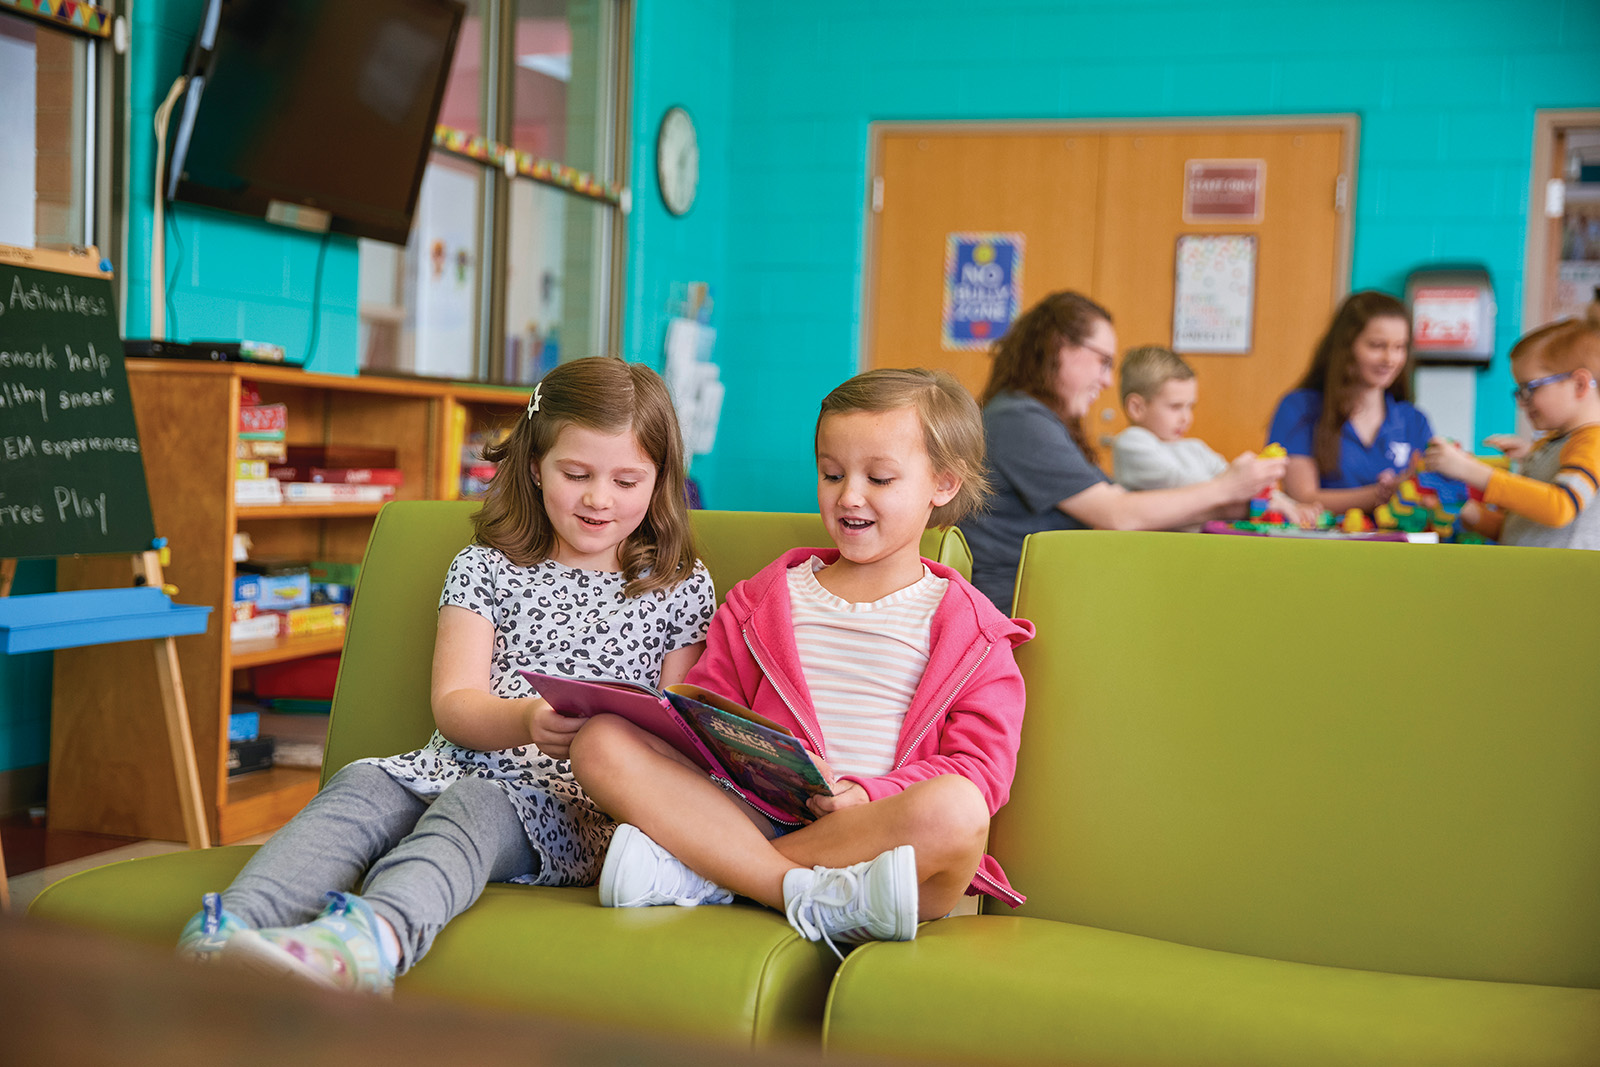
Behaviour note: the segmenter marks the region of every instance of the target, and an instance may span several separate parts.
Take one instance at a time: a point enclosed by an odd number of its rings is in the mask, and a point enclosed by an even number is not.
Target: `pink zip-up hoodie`
[[[841,776],[862,786],[872,801],[897,793],[913,783],[949,773],[961,775],[979,787],[992,815],[1007,802],[1014,775],[1025,708],[1024,683],[1012,651],[1034,635],[1031,622],[1009,619],[953,569],[924,559],[932,573],[951,582],[930,623],[930,657],[902,725],[893,770],[878,777]],[[829,754],[805,679],[793,632],[786,570],[816,556],[830,564],[840,557],[837,549],[793,549],[751,578],[734,586],[711,622],[706,651],[685,680],[736,701],[788,729],[825,760]],[[1016,907],[1025,899],[1010,886],[997,861],[985,855],[967,893],[985,893]]]

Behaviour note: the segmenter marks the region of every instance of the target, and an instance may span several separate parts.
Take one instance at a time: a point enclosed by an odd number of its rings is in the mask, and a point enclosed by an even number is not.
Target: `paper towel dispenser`
[[[1488,364],[1494,353],[1496,305],[1492,283],[1487,270],[1481,266],[1441,266],[1415,270],[1407,277],[1405,301],[1410,313],[1413,351],[1419,363],[1449,363]]]

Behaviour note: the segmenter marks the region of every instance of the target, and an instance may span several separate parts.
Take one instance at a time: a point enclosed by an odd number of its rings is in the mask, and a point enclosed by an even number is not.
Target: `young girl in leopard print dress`
[[[623,678],[660,686],[680,681],[699,657],[716,602],[710,577],[695,556],[686,513],[681,435],[665,386],[651,369],[596,357],[559,365],[538,385],[517,430],[487,453],[498,469],[475,523],[476,541],[455,557],[444,582],[433,666],[432,704],[437,730],[426,747],[404,755],[359,761],[342,769],[304,810],[269,840],[224,892],[207,894],[179,940],[180,955],[237,961],[339,988],[384,992],[425,953],[444,924],[473,904],[487,882],[506,881],[562,886],[593,884],[615,826],[578,787],[568,767],[568,745],[581,720],[558,716],[518,672],[523,669],[582,678]]]

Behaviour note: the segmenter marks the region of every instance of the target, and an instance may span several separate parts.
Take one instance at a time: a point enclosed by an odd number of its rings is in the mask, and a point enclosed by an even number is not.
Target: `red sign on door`
[[[1199,159],[1187,161],[1184,188],[1183,218],[1186,223],[1205,222],[1261,222],[1264,212],[1265,160],[1235,160]]]

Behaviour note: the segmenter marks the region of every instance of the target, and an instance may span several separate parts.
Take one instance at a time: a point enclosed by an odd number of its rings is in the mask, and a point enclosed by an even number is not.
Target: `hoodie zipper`
[[[921,730],[905,749],[895,764],[894,770],[899,770],[921,742],[934,723],[938,722],[964,686],[982,664],[993,647],[992,643],[986,646],[983,652],[951,691],[936,712],[928,718]]]
[[[789,712],[805,733],[808,740],[812,742],[812,750],[822,758],[826,759],[825,749],[819,738],[814,735],[806,721],[798,712],[774,674],[768,668],[755,648],[747,627],[742,627],[741,632],[748,650],[757,663],[763,675],[771,681],[774,689]]]
[[[986,893],[996,898],[1004,901],[1014,907],[1019,906],[1025,902],[1025,898],[1013,889],[1001,885],[980,870],[974,874],[974,881],[983,883]]]
[[[707,772],[708,778],[712,781],[722,784],[747,803],[758,813],[770,821],[793,829],[804,825],[803,820],[793,819],[773,815],[756,806],[747,794],[744,788],[722,775],[712,772]]]

